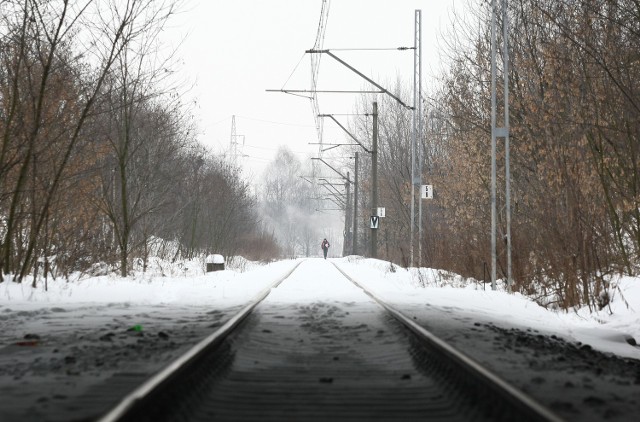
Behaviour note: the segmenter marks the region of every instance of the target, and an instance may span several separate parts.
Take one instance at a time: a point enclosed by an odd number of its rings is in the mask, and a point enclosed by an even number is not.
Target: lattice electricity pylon
[[[230,152],[232,163],[236,166],[239,157],[238,148],[239,143],[238,140],[240,137],[242,140],[242,147],[244,147],[245,138],[244,135],[237,135],[236,130],[236,126],[235,115],[233,115],[232,118],[231,134],[230,139]]]

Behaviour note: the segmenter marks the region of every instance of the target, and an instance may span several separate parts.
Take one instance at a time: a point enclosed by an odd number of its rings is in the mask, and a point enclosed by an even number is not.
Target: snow
[[[524,296],[498,291],[484,290],[482,284],[462,282],[460,278],[449,283],[443,281],[443,273],[432,270],[403,269],[382,261],[355,257],[328,260],[335,263],[359,283],[369,288],[387,302],[408,313],[415,313],[427,308],[458,318],[470,318],[476,321],[498,323],[503,327],[531,328],[550,335],[554,334],[570,342],[581,342],[601,351],[629,358],[640,359],[640,347],[630,345],[627,340],[630,336],[640,343],[640,278],[624,277],[615,281],[616,288],[610,306],[600,312],[592,313],[585,309],[567,312],[546,309]],[[134,307],[139,314],[160,307],[183,309],[192,306],[203,306],[220,310],[235,308],[247,302],[269,285],[283,276],[297,264],[298,260],[286,260],[264,265],[242,263],[244,271],[228,270],[209,273],[191,268],[182,275],[158,276],[139,273],[128,278],[104,276],[72,281],[49,281],[46,292],[42,282],[35,290],[27,283],[20,284],[9,282],[0,283],[0,325],[9,320],[13,326],[22,327],[23,335],[38,328],[38,319],[46,313],[49,319],[58,310],[64,310],[64,318],[71,320],[91,319],[100,314],[115,314],[120,310]],[[288,302],[320,301],[338,298],[342,301],[358,300],[350,283],[328,283],[327,278],[337,277],[337,272],[328,274],[319,266],[314,278],[296,288],[272,292],[273,300]]]
[[[632,336],[640,345],[640,278],[623,277],[617,282],[624,295],[614,295],[611,306],[599,312],[592,313],[586,308],[568,312],[546,309],[525,296],[498,291],[485,290],[481,284],[470,282],[464,287],[451,287],[440,280],[442,274],[434,270],[422,270],[419,275],[414,268],[410,271],[395,267],[395,272],[390,271],[390,264],[382,261],[364,260],[352,257],[343,259],[341,265],[349,275],[391,304],[401,309],[414,309],[421,306],[435,307],[452,314],[459,319],[467,318],[477,321],[496,322],[503,327],[510,327],[522,329],[534,329],[546,334],[560,337],[569,342],[579,342],[590,345],[594,349],[624,357],[640,359],[640,347],[631,346],[626,339]],[[441,285],[441,287],[421,287],[420,283],[430,286]],[[453,285],[463,284],[454,280]]]
[[[218,254],[211,254],[213,255],[208,255],[205,261],[206,263],[213,264],[223,264],[225,263],[224,258],[222,255]]]
[[[375,325],[370,298],[355,285],[342,279],[338,269],[442,339],[548,405],[571,418],[579,413],[582,421],[600,421],[610,412],[626,416],[637,415],[637,365],[621,360],[625,357],[640,360],[640,347],[629,344],[631,339],[640,340],[640,278],[624,277],[611,281],[611,305],[595,314],[584,308],[566,312],[546,309],[522,295],[484,289],[484,284],[434,269],[402,269],[387,262],[352,256],[346,258],[285,260],[267,264],[253,263],[237,257],[228,260],[226,270],[205,273],[206,259],[173,264],[154,259],[148,261],[147,272],[138,271],[131,277],[106,276],[50,281],[33,289],[28,281],[19,285],[7,279],[0,286],[0,394],[3,398],[0,414],[1,420],[68,420],[76,417],[77,405],[85,410],[89,419],[110,404],[114,389],[127,392],[211,334],[250,301],[290,273],[291,277],[272,290],[265,300],[262,320],[281,325],[303,318],[309,335],[324,333],[338,326],[354,328],[337,334],[357,344],[367,334],[382,332]],[[335,341],[321,336],[307,338],[305,344]],[[607,404],[581,411],[584,401]],[[121,374],[134,374],[123,387]],[[92,402],[97,393],[104,401]],[[300,270],[291,272],[299,264]]]

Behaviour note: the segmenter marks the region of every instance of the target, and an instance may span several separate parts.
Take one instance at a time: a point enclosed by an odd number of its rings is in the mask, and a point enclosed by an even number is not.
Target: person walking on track
[[[325,238],[322,243],[321,245],[322,251],[323,249],[324,259],[328,258],[327,257],[328,250],[330,246],[330,245],[326,238]]]

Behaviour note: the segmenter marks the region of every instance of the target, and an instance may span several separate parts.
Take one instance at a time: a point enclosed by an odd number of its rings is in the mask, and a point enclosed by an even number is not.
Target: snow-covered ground
[[[445,309],[470,317],[477,321],[502,321],[505,327],[527,328],[558,336],[570,342],[581,342],[601,351],[640,360],[640,348],[628,344],[635,339],[640,345],[640,278],[623,277],[616,281],[619,289],[614,290],[611,305],[600,312],[590,313],[587,308],[569,312],[548,310],[523,295],[485,289],[481,284],[452,279],[443,281],[441,273],[434,270],[406,270],[382,261],[355,257],[329,260],[335,262],[357,281],[371,289],[387,302],[403,309],[415,309],[421,306]],[[35,289],[28,283],[0,282],[0,324],[4,326],[8,322],[19,330],[12,332],[15,341],[19,341],[22,334],[49,334],[51,314],[64,315],[65,319],[94,326],[100,316],[111,317],[120,311],[109,308],[135,309],[136,313],[144,314],[146,307],[154,311],[159,306],[175,308],[204,306],[218,310],[230,309],[243,304],[293,267],[297,261],[281,261],[265,265],[242,263],[242,271],[230,270],[205,273],[197,261],[172,270],[180,275],[156,276],[140,273],[130,277],[104,276],[72,281],[57,280],[48,282],[46,292],[43,282]],[[318,274],[314,284],[322,286],[323,274]],[[7,343],[7,328],[3,327],[3,340]],[[335,297],[340,297],[344,292],[334,291]],[[130,320],[131,325],[140,325],[134,320]],[[293,291],[293,295],[306,293]],[[49,314],[46,320],[40,317]]]
[[[371,289],[386,301],[402,309],[420,307],[435,307],[455,313],[459,317],[465,316],[477,321],[501,321],[503,326],[536,330],[550,335],[554,334],[570,342],[581,342],[601,351],[640,360],[640,347],[632,347],[627,340],[632,337],[640,346],[640,278],[625,277],[617,281],[623,296],[616,289],[610,306],[597,313],[590,313],[587,308],[569,312],[548,310],[525,296],[498,291],[485,290],[481,283],[463,281],[461,277],[453,276],[445,280],[439,271],[422,269],[419,274],[417,269],[407,270],[394,267],[395,272],[391,272],[391,266],[386,262],[351,257],[344,258],[340,264],[354,279]]]
[[[67,281],[49,281],[46,292],[42,283],[34,290],[28,283],[18,284],[8,281],[0,283],[0,367],[0,396],[15,400],[6,408],[0,407],[0,417],[21,415],[20,420],[40,420],[43,413],[33,413],[24,418],[19,408],[30,401],[40,403],[41,412],[61,408],[55,402],[78,393],[78,389],[88,389],[111,375],[124,370],[152,373],[204,336],[242,305],[289,272],[299,261],[289,260],[262,265],[238,261],[236,269],[205,274],[201,265],[196,262],[178,267],[163,265],[161,273],[156,266],[146,274],[139,273],[125,279],[115,276],[105,276]],[[547,310],[522,295],[482,289],[482,284],[464,282],[461,278],[444,280],[441,273],[433,270],[406,270],[382,261],[353,257],[327,260],[337,265],[354,279],[429,329],[432,321],[438,320],[436,332],[463,349],[474,347],[474,334],[483,331],[486,339],[497,334],[525,341],[527,333],[562,339],[569,343],[621,357],[640,360],[640,347],[633,345],[634,340],[640,342],[640,278],[622,278],[617,282],[621,291],[614,294],[610,308],[593,314],[585,310],[566,312]],[[353,286],[344,282],[344,290],[334,284],[328,289],[324,273],[319,270],[304,288],[277,292],[285,302],[325,301],[330,299],[348,302],[353,294]],[[494,354],[496,344],[485,347],[486,355]],[[63,412],[51,420],[64,420],[67,414]]]
[[[567,340],[591,345],[595,349],[625,357],[640,359],[640,347],[633,347],[627,340],[633,337],[640,345],[640,278],[625,277],[617,281],[622,295],[615,290],[610,307],[594,314],[585,309],[568,312],[548,310],[522,295],[484,289],[481,284],[471,282],[463,287],[451,287],[465,283],[443,281],[440,273],[433,270],[406,270],[382,261],[355,257],[329,260],[335,262],[357,281],[371,289],[386,301],[401,308],[414,308],[421,305],[445,309],[479,320],[502,321],[504,325],[522,328],[534,328],[546,333],[553,333]],[[95,309],[107,309],[111,306],[125,306],[143,314],[145,307],[153,308],[159,305],[176,307],[203,306],[220,310],[236,307],[244,303],[292,268],[297,261],[281,261],[266,265],[243,265],[244,272],[228,270],[204,274],[200,268],[190,268],[181,275],[168,276],[154,276],[139,274],[127,278],[104,276],[73,281],[49,281],[46,292],[42,283],[35,290],[27,283],[20,284],[9,282],[0,283],[0,324],[10,323],[21,328],[15,335],[35,333],[48,327],[38,316],[52,312],[64,313],[67,319],[87,320],[87,314],[96,315]],[[316,285],[322,286],[323,274],[317,274]],[[334,297],[340,297],[341,291],[333,291]]]

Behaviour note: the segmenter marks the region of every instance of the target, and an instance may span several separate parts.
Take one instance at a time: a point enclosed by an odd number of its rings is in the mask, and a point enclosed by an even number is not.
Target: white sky
[[[268,93],[267,89],[296,89],[311,89],[310,56],[303,53],[315,43],[322,0],[187,0],[185,12],[174,19],[166,33],[170,44],[184,38],[178,52],[183,65],[178,68],[179,77],[196,84],[188,94],[197,98],[196,118],[200,120],[201,142],[217,153],[229,152],[232,116],[236,116],[237,135],[244,135],[245,144],[241,161],[246,173],[256,182],[280,145],[286,145],[303,160],[316,154],[318,147],[308,143],[318,141],[311,105],[307,99],[281,93]],[[422,9],[423,33],[423,87],[439,66],[437,51],[439,34],[448,30],[452,8],[462,9],[464,0],[332,0],[330,5],[324,49],[413,47],[414,15],[416,9]],[[388,89],[399,76],[410,86],[412,82],[413,51],[333,52],[338,56]],[[368,89],[364,81],[327,56],[322,56],[319,89]],[[341,94],[319,94],[320,113],[350,113],[358,96]],[[326,121],[324,141],[329,143],[344,140],[344,135],[334,123]]]

